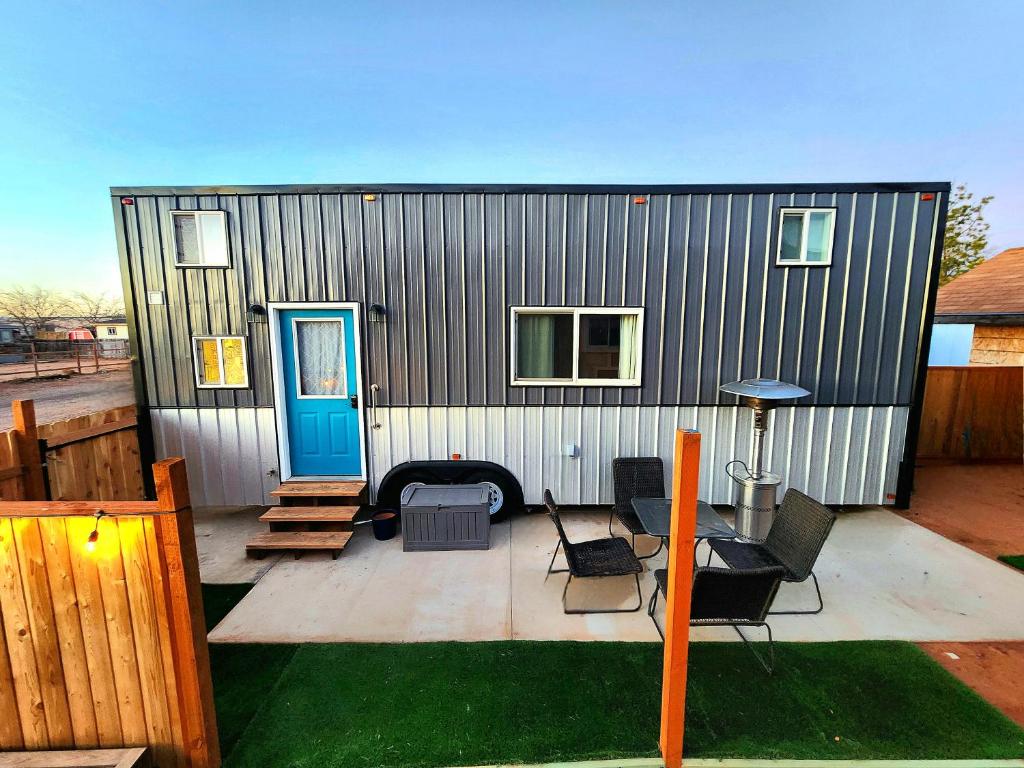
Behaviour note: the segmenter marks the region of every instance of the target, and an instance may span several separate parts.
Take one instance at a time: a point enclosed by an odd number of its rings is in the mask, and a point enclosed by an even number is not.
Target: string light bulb
[[[100,510],[95,513],[95,524],[87,539],[85,546],[86,551],[90,553],[95,552],[99,536],[98,524],[100,519],[104,514],[102,510]]]

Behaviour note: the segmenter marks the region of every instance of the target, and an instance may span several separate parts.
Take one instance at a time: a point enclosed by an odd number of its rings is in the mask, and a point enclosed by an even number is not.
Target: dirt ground
[[[911,509],[899,512],[902,516],[992,559],[1004,554],[1024,554],[1024,465],[950,465],[918,468],[915,480],[916,489],[911,501]],[[1024,698],[1020,690],[1020,681],[1024,679],[1024,641],[1012,642],[933,642],[920,644],[923,650],[949,671],[1016,722],[1024,727]]]
[[[1024,554],[1024,465],[949,465],[921,467],[916,472],[914,493],[909,510],[898,512],[904,517],[984,555],[994,558],[1000,555]]]
[[[45,423],[87,414],[92,412],[135,403],[130,369],[122,368],[103,370],[97,374],[74,375],[67,379],[22,381],[17,383],[0,382],[0,431],[12,426],[10,404],[14,399],[31,399],[35,401],[36,417],[38,423]]]
[[[1024,698],[1020,691],[1020,683],[1024,678],[1024,642],[1011,642],[989,643],[985,642],[967,643],[938,642],[919,644],[927,653],[945,668],[1017,723],[1024,727]]]
[[[21,362],[15,363],[0,364],[0,383],[19,381],[32,378],[36,368],[30,363]],[[38,362],[38,369],[41,374],[79,373],[75,361],[64,360]],[[100,358],[99,363],[100,372],[106,369],[130,368],[129,360]],[[83,374],[96,373],[96,367],[92,357],[81,359],[81,370]]]

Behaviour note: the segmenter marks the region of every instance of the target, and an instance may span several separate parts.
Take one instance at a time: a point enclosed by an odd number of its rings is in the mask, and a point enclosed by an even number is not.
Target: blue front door
[[[279,312],[283,383],[291,476],[362,476],[362,459],[360,441],[360,404],[357,399],[359,371],[356,364],[354,314],[353,309],[298,309]]]

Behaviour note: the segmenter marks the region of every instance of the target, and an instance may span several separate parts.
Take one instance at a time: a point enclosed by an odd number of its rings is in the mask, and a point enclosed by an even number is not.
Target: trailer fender
[[[509,513],[523,509],[523,492],[520,483],[509,470],[493,462],[465,460],[437,460],[433,461],[413,461],[396,465],[384,477],[377,490],[377,508],[400,508],[402,490],[412,483],[435,484],[460,484],[483,483],[490,485],[491,501],[491,519],[495,522],[503,520]]]

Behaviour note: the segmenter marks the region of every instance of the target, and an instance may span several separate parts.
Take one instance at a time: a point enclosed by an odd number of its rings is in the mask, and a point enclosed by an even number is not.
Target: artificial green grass
[[[286,646],[214,646],[214,686],[223,744],[228,723],[225,768],[337,766],[341,767],[398,766],[405,768],[650,756],[657,755],[662,649],[659,643],[491,642],[487,643],[349,644]],[[767,676],[740,643],[699,643],[691,645],[685,754],[696,757],[877,758],[1014,758],[1024,753],[1024,732],[909,643],[893,642],[778,644],[776,675]],[[233,749],[229,748],[244,716],[234,708],[263,701]]]
[[[230,754],[259,709],[269,701],[274,687],[291,661],[298,647],[294,645],[217,644],[212,642],[209,646],[220,749],[223,758]]]
[[[998,559],[1006,563],[1019,570],[1024,571],[1024,555],[1000,555]]]
[[[253,587],[253,583],[242,583],[238,584],[202,584],[202,590],[204,613],[207,632],[211,631]]]
[[[213,683],[216,694],[219,741],[222,754],[229,753],[261,704],[265,701],[293,655],[296,646],[267,646],[255,645],[209,644]],[[253,587],[252,583],[235,584],[202,584],[205,622],[209,633]]]

